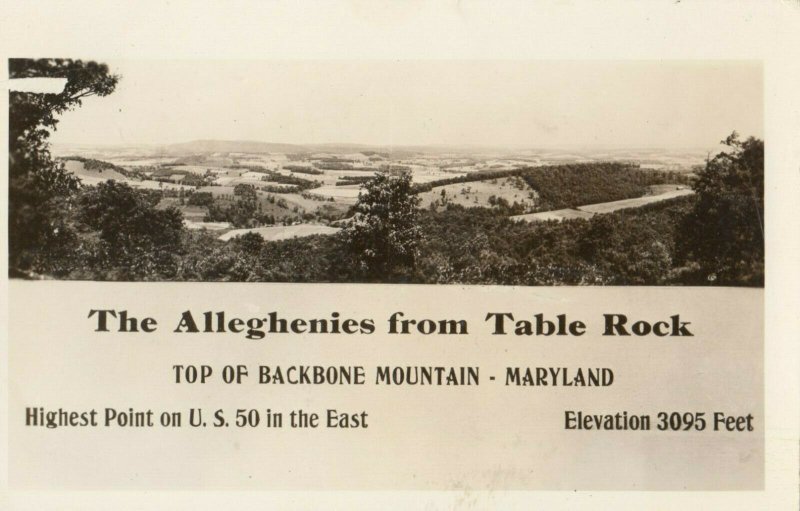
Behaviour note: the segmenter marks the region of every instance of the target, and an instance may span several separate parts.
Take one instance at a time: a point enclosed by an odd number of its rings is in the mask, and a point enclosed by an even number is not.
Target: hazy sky
[[[746,62],[575,61],[207,61],[130,61],[108,62],[113,71],[123,76],[115,92],[108,97],[87,99],[81,108],[65,114],[52,140],[57,143],[104,144],[165,144],[200,139],[250,140],[291,143],[318,143],[333,142],[408,145],[470,145],[540,147],[606,146],[617,147],[713,147],[735,128],[743,135],[763,136],[763,97],[761,64]]]

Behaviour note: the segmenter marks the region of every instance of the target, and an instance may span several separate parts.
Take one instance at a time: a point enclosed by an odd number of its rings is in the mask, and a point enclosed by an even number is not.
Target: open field
[[[125,176],[111,169],[104,169],[103,171],[89,170],[86,169],[83,162],[74,160],[68,160],[64,162],[65,168],[81,180],[81,184],[92,186],[109,180],[113,180],[125,183],[132,187],[136,188],[154,190],[171,190],[190,189],[194,187],[188,186],[149,180],[140,181],[129,179]]]
[[[516,202],[531,208],[534,204],[537,194],[522,178],[511,177],[465,183],[458,183],[441,186],[419,194],[421,200],[420,207],[427,208],[433,203],[447,203],[460,205],[464,207],[492,207],[489,198],[502,199],[511,204]]]
[[[656,185],[650,188],[654,194],[638,198],[607,202],[582,206],[574,209],[570,208],[543,212],[512,216],[511,220],[532,222],[554,220],[560,221],[566,219],[582,218],[587,219],[597,214],[603,214],[630,208],[635,208],[661,201],[695,193],[691,189],[677,185]]]
[[[192,190],[194,187],[186,185],[180,185],[176,184],[149,180],[137,181],[130,180],[125,182],[134,188],[138,188],[152,190]],[[96,184],[94,183],[85,183],[88,184]]]
[[[216,183],[223,186],[228,186],[232,187],[238,184],[249,184],[253,185],[266,184],[259,178],[241,177],[225,176],[221,176],[216,178]]]
[[[251,232],[260,234],[266,241],[275,241],[299,237],[309,236],[319,234],[332,234],[337,232],[341,229],[322,225],[310,224],[298,224],[300,225],[263,227],[246,229],[235,229],[228,232],[219,237],[219,240],[228,241],[238,236]]]
[[[195,230],[206,229],[211,231],[228,229],[232,226],[227,222],[212,222],[194,221],[186,219],[184,221],[185,228]]]
[[[96,159],[101,159],[122,167],[140,167],[162,165],[170,164],[175,162],[176,158],[143,158],[139,159],[119,158],[106,158],[101,155]]]
[[[422,166],[415,166],[412,170],[412,181],[415,183],[426,183],[437,180],[455,177],[459,177],[465,175],[470,172],[460,172],[454,171],[450,172],[442,171],[438,167]]]
[[[595,214],[572,209],[560,209],[562,210],[557,210],[519,215],[509,217],[513,220],[518,221],[525,221],[530,222],[556,220],[559,221],[567,219],[583,218],[586,219],[591,218]]]
[[[675,190],[687,188],[687,185],[665,184],[660,185],[651,185],[648,187],[649,191],[648,195],[659,195],[665,193],[671,192]]]
[[[360,191],[361,186],[324,186],[309,190],[309,193],[325,198],[332,197],[337,201],[349,204],[355,204]]]
[[[213,170],[215,168],[211,166],[199,165],[179,165],[175,166],[169,166],[164,168],[174,171],[183,171],[190,172],[195,174],[202,175],[206,173],[209,169]]]
[[[234,186],[205,186],[197,189],[196,192],[211,193],[213,197],[217,198],[218,197],[228,195],[232,196],[234,191]]]
[[[83,181],[84,179],[101,181],[113,179],[119,181],[127,181],[127,177],[112,169],[94,170],[86,169],[84,162],[75,160],[65,160],[64,165],[65,169],[73,173]],[[90,185],[95,183],[86,183]]]
[[[683,187],[677,187],[673,185],[673,190],[654,195],[650,195],[638,198],[622,200],[577,207],[578,210],[594,214],[600,214],[613,212],[623,209],[639,207],[656,202],[681,196],[694,194],[693,190]]]

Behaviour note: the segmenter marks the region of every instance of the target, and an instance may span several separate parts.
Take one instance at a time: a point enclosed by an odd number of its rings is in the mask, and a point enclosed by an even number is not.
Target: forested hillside
[[[595,163],[593,164],[566,165],[530,171],[522,174],[523,178],[539,195],[536,211],[544,211],[575,207],[583,205],[640,197],[646,194],[649,186],[671,183],[688,184],[690,179],[685,175],[656,171],[645,171],[636,166],[614,163]]]
[[[208,236],[201,235],[191,240],[178,278],[192,280],[218,280],[320,282],[381,282],[540,285],[603,285],[683,283],[681,269],[676,263],[675,234],[685,214],[693,208],[694,197],[675,199],[647,207],[598,216],[590,220],[569,220],[562,222],[516,223],[490,209],[452,207],[442,212],[421,211],[418,224],[420,232],[414,267],[388,277],[369,275],[361,271],[356,258],[342,238],[335,236],[320,236],[264,243],[255,236],[242,237],[229,244],[221,243]]]
[[[610,162],[570,164],[550,166],[475,172],[462,176],[432,181],[415,187],[418,192],[429,191],[445,185],[482,181],[519,176],[539,195],[534,211],[545,211],[568,208],[584,205],[640,197],[646,194],[649,186],[669,183],[686,185],[690,183],[689,176],[681,173],[639,169],[638,165]]]

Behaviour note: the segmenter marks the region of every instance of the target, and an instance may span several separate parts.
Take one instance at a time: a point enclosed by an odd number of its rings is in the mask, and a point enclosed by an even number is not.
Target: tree
[[[51,159],[48,141],[51,130],[56,130],[58,114],[81,105],[83,99],[92,95],[105,96],[114,91],[119,77],[109,73],[108,67],[103,64],[67,59],[9,59],[9,78],[50,77],[67,78],[63,92],[56,94],[47,94],[11,91],[9,95],[9,267],[12,274],[26,275],[51,271],[53,266],[69,248],[67,244],[73,237],[63,214],[70,206],[70,199],[78,187],[78,180],[64,169],[64,165]]]
[[[189,197],[187,202],[189,205],[196,206],[209,207],[213,205],[214,201],[212,193],[208,192],[193,192]],[[181,193],[183,193],[183,189],[181,189]]]
[[[366,183],[354,208],[355,214],[353,220],[342,233],[350,252],[355,258],[363,272],[371,279],[385,279],[395,277],[414,266],[420,233],[417,223],[417,209],[420,199],[413,192],[410,172],[402,172],[398,174],[377,173],[374,179]]]
[[[240,251],[248,255],[258,256],[264,244],[264,239],[258,232],[248,232],[234,238],[231,243]]]
[[[707,162],[694,185],[698,200],[693,210],[686,216],[677,240],[678,253],[685,267],[684,280],[692,284],[741,285],[762,286],[764,278],[764,141],[751,137],[743,142],[735,131],[722,142],[728,149]]]
[[[254,186],[250,184],[246,184],[240,183],[235,186],[233,192],[234,196],[241,196],[245,198],[251,198],[255,199],[257,196]]]
[[[161,196],[156,193],[146,193],[135,190],[127,184],[111,180],[85,189],[76,200],[79,209],[78,216],[82,225],[96,232],[99,242],[93,255],[93,267],[100,272],[102,277],[124,280],[135,280],[158,279],[172,276],[177,270],[177,247],[181,245],[183,230],[183,216],[177,208],[156,209]]]

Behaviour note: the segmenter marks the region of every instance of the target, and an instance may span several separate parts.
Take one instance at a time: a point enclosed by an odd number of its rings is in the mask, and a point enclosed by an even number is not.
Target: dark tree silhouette
[[[63,164],[53,161],[50,154],[48,140],[51,131],[56,129],[59,114],[81,105],[83,99],[91,95],[105,96],[113,92],[119,77],[110,73],[107,66],[96,62],[66,59],[9,59],[9,78],[54,77],[67,79],[64,90],[57,94],[47,94],[11,91],[9,97],[9,263],[10,273],[23,275],[53,271],[52,266],[62,259],[73,237],[63,214],[71,195],[77,188],[78,180],[64,169]]]
[[[762,286],[764,281],[764,142],[751,137],[743,142],[735,131],[722,142],[728,149],[707,162],[706,166],[700,173],[694,186],[697,196],[696,206],[686,217],[677,240],[679,256],[688,269],[685,273],[685,282],[693,284],[740,285]]]

